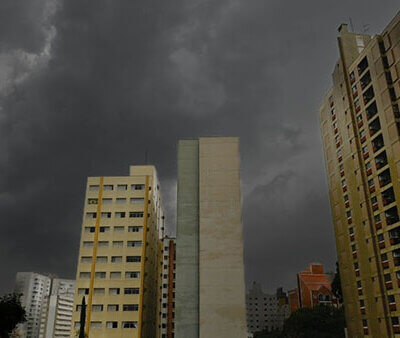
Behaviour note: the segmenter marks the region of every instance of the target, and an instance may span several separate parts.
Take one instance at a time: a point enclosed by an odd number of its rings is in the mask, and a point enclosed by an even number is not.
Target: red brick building
[[[324,273],[323,265],[318,263],[311,263],[306,270],[302,271],[297,274],[297,288],[289,292],[289,298],[290,308],[292,312],[297,310],[299,308],[311,308],[319,304],[331,304],[336,305],[337,301],[332,292],[331,285],[331,279],[328,275]]]

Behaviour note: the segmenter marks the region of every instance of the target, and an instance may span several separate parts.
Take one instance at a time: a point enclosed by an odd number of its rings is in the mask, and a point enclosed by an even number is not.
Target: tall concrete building
[[[327,94],[319,114],[324,148],[331,204],[343,293],[347,326],[350,337],[392,337],[400,333],[400,224],[399,216],[400,186],[400,112],[399,107],[400,85],[400,12],[379,35],[372,36],[350,32],[344,23],[339,28],[338,44],[339,50],[339,59],[333,71],[333,87]]]
[[[16,276],[15,292],[22,294],[21,301],[22,306],[25,308],[27,321],[19,326],[17,330],[20,336],[24,338],[37,338],[39,334],[42,310],[45,299],[49,296],[51,288],[51,277],[33,272],[18,272]]]
[[[160,283],[160,235],[164,225],[164,218],[157,174],[154,166],[130,166],[130,176],[114,177],[89,177],[87,183],[79,257],[77,271],[72,332],[73,336],[79,328],[81,297],[86,296],[87,310],[85,330],[89,337],[158,337],[158,303]]]
[[[39,338],[47,338],[70,337],[70,333],[73,309],[73,301],[75,284],[75,280],[53,278],[51,282],[51,288],[50,295],[46,296],[43,302],[41,314],[41,321],[40,325]]]
[[[239,139],[232,137],[211,137],[191,140],[181,140],[178,144],[178,179],[176,280],[175,315],[175,338],[203,338],[246,337],[246,315],[242,231],[239,156]]]

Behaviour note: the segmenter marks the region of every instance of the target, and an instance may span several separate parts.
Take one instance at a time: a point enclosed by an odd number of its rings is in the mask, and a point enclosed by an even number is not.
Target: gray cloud
[[[336,260],[317,118],[317,108],[330,82],[330,73],[337,56],[336,27],[350,16],[360,28],[364,20],[370,24],[371,32],[379,32],[399,7],[395,1],[378,2],[357,0],[351,3],[310,1],[300,3],[233,0],[211,1],[189,0],[172,2],[159,0],[133,1],[70,1],[34,0],[28,4],[18,1],[4,1],[0,10],[3,14],[0,26],[0,143],[0,211],[2,218],[0,234],[0,266],[5,273],[0,283],[0,293],[12,287],[15,272],[23,270],[50,271],[66,277],[74,277],[78,246],[86,176],[127,174],[128,165],[143,163],[146,148],[151,162],[157,166],[163,185],[164,202],[169,212],[168,220],[173,226],[176,170],[176,143],[178,139],[203,135],[236,135],[241,137],[242,173],[244,204],[244,230],[247,280],[259,279],[269,291],[282,284],[286,287],[293,285],[295,273],[310,261],[320,260],[331,270]]]

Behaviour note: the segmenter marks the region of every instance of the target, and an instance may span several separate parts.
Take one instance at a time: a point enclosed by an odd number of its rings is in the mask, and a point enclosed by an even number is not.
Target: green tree
[[[21,294],[11,293],[0,297],[0,338],[8,338],[17,325],[26,321],[26,314],[24,309],[21,304],[20,300]]]
[[[345,323],[344,312],[343,308],[337,309],[336,307],[323,305],[319,305],[311,309],[306,308],[300,309],[292,313],[290,317],[285,322],[283,331],[284,337],[291,338],[336,338],[345,337],[344,333]]]
[[[340,275],[338,262],[336,262],[336,272],[333,280],[331,285],[332,287],[332,291],[336,298],[338,299],[339,303],[342,303],[343,301],[343,297],[341,285]]]

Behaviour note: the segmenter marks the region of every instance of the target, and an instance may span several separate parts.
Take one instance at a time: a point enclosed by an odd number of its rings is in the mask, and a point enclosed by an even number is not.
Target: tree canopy
[[[254,335],[255,338],[318,338],[338,338],[345,337],[344,333],[345,323],[344,312],[343,308],[337,309],[336,307],[324,305],[318,305],[311,309],[307,308],[303,308],[293,312],[289,318],[285,322],[282,332],[259,332]]]
[[[26,321],[26,314],[24,309],[21,304],[20,300],[21,294],[11,293],[0,297],[0,338],[8,338],[17,325]]]

